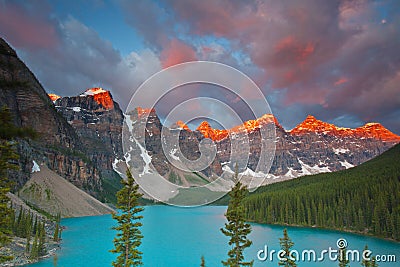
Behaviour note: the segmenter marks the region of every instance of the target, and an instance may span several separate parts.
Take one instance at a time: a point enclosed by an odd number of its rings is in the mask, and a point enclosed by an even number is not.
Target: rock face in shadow
[[[101,190],[101,182],[98,168],[93,164],[85,153],[84,145],[74,129],[66,120],[62,115],[58,113],[49,97],[39,82],[33,74],[19,58],[15,52],[4,40],[0,38],[0,106],[4,105],[8,106],[13,116],[15,124],[19,126],[33,128],[39,135],[37,139],[28,141],[20,140],[18,147],[18,151],[20,155],[19,163],[21,171],[10,173],[11,179],[15,181],[17,186],[21,186],[30,178],[30,171],[33,165],[33,159],[47,164],[49,168],[71,181],[76,185],[82,188],[86,188],[89,192],[93,192]]]

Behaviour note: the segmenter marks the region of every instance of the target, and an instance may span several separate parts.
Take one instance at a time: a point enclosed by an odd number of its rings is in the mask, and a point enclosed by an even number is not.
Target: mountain
[[[14,122],[17,126],[33,128],[39,135],[37,139],[28,141],[20,140],[18,147],[18,152],[20,156],[19,163],[21,171],[15,171],[10,173],[10,178],[15,182],[17,187],[20,187],[28,181],[30,177],[30,171],[33,166],[33,159],[41,163],[45,163],[48,167],[80,187],[86,187],[88,191],[97,191],[101,190],[101,183],[98,169],[88,160],[82,143],[74,129],[56,110],[51,100],[39,82],[33,74],[27,67],[18,57],[16,53],[4,40],[0,38],[0,106],[4,105],[8,106],[12,114]]]
[[[147,171],[149,164],[152,164],[158,173],[177,184],[188,185],[192,179],[187,177],[188,172],[183,172],[174,166],[184,163],[179,156],[177,147],[169,147],[168,142],[164,144],[166,153],[163,152],[163,146],[161,142],[161,132],[163,131],[167,140],[179,131],[179,147],[183,156],[191,160],[199,159],[200,155],[199,145],[202,140],[208,138],[214,141],[217,151],[216,157],[209,167],[196,174],[208,181],[212,181],[224,173],[232,173],[234,162],[239,162],[248,156],[248,163],[240,169],[241,175],[246,177],[267,175],[266,183],[274,182],[322,172],[332,172],[353,167],[375,157],[400,142],[400,136],[391,132],[378,123],[368,123],[361,127],[354,129],[338,127],[309,116],[292,130],[285,130],[273,115],[267,114],[254,120],[250,120],[230,129],[213,129],[207,121],[202,122],[195,131],[191,131],[184,122],[178,121],[170,127],[163,126],[154,109],[149,110],[141,108],[137,109],[125,115],[128,124],[132,126],[135,140],[131,144],[130,159],[135,167],[144,173]],[[275,139],[276,149],[269,175],[255,172],[260,159],[262,164],[268,164],[266,159],[261,156],[262,137],[261,132],[275,129]],[[231,147],[234,143],[236,147],[237,158],[230,162],[231,152]],[[145,137],[135,130],[145,125]],[[145,148],[139,145],[145,143]],[[148,117],[147,121],[143,118]]]
[[[400,145],[397,145],[375,158],[351,169],[330,173],[319,174],[273,184],[261,187],[244,199],[244,203],[247,219],[251,221],[272,224],[297,225],[344,230],[393,239],[399,241],[400,237],[400,178]]]
[[[60,213],[62,217],[71,217],[92,216],[111,213],[115,211],[99,201],[52,171],[48,169],[45,165],[41,165],[34,172],[31,178],[22,188],[18,193],[20,198],[29,203],[54,216]]]
[[[119,105],[114,101],[110,92],[100,88],[89,88],[79,96],[67,97],[55,97],[53,101],[56,109],[67,121],[75,130],[79,138],[83,144],[90,161],[100,170],[113,170],[113,164],[115,157],[122,158],[123,153],[122,151],[121,138],[122,126],[124,117]]]
[[[215,180],[220,176],[231,176],[236,162],[241,166],[241,175],[248,179],[255,175],[261,177],[267,175],[269,183],[315,173],[336,171],[358,165],[382,153],[400,141],[400,137],[392,133],[377,123],[369,123],[356,129],[342,128],[321,121],[311,116],[290,131],[284,129],[273,115],[269,114],[243,123],[230,129],[213,129],[208,122],[202,122],[194,132],[180,120],[170,127],[164,126],[154,110],[139,107],[124,115],[118,104],[114,101],[110,92],[101,88],[90,88],[76,96],[63,97],[52,94],[47,94],[37,79],[6,42],[0,38],[0,104],[10,107],[16,126],[31,127],[39,133],[39,139],[26,141],[21,140],[18,146],[20,171],[10,173],[12,179],[20,189],[31,177],[31,170],[35,162],[46,165],[51,170],[102,201],[115,202],[115,192],[120,188],[119,179],[123,176],[125,160],[139,170],[139,176],[151,172],[151,165],[169,181],[187,187],[204,184]],[[185,165],[184,158],[195,160],[201,157],[200,144],[204,145],[207,151],[212,151],[215,145],[216,157],[200,171],[181,170]],[[257,166],[268,167],[270,154],[261,155],[261,148],[265,143],[263,132],[269,138],[274,138],[276,148],[270,172],[261,173]],[[122,136],[124,120],[134,133],[128,142],[130,151],[122,151]],[[160,140],[163,130],[167,138],[176,137],[180,141],[176,144]],[[146,133],[141,133],[138,126],[144,126]],[[213,139],[214,144],[205,141]]]

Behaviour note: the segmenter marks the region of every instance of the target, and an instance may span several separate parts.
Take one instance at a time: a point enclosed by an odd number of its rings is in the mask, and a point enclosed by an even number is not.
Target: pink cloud
[[[182,63],[184,62],[196,60],[197,58],[195,50],[190,46],[182,42],[177,39],[172,39],[164,48],[161,52],[160,56],[163,69],[164,68],[166,68],[176,64]]]
[[[15,5],[11,3],[5,2],[0,10],[0,33],[16,47],[33,48],[43,48],[47,49],[56,46],[59,42],[56,29],[47,18],[38,13],[32,14],[27,11],[24,7]]]
[[[339,86],[340,85],[348,82],[348,79],[344,77],[343,77],[339,79],[334,83],[335,86]]]

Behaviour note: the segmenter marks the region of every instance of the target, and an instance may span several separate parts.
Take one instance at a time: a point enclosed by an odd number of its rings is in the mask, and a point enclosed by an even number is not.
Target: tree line
[[[19,127],[15,126],[13,122],[10,110],[5,106],[0,109],[0,248],[10,243],[14,236],[26,239],[26,246],[25,250],[27,255],[32,259],[36,259],[42,256],[46,253],[45,245],[46,241],[46,236],[45,223],[36,216],[20,207],[17,217],[12,207],[8,194],[13,186],[13,184],[8,177],[9,170],[19,170],[18,162],[19,156],[16,150],[16,146],[18,143],[18,139],[28,138],[33,139],[37,137],[36,133],[32,128]],[[12,260],[13,256],[0,254],[0,263]],[[58,222],[56,225],[57,241],[59,237],[59,226],[60,214],[56,217]]]
[[[400,240],[400,160],[400,146],[396,146],[380,156],[368,162],[354,168],[338,172],[314,175],[274,184],[258,189],[255,193],[248,196],[244,201],[246,217],[249,221],[271,224],[310,226],[367,233],[379,237]]]

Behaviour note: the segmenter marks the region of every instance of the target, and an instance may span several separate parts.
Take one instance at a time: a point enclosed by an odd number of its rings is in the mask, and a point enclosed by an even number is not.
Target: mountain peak
[[[309,133],[323,134],[327,134],[344,137],[353,136],[360,138],[371,138],[384,141],[393,142],[400,142],[400,136],[393,133],[387,129],[379,123],[371,122],[364,125],[355,129],[338,127],[333,124],[327,123],[317,119],[313,115],[308,115],[306,119],[289,132],[294,135],[303,135]]]
[[[327,123],[317,119],[313,116],[312,115],[308,115],[304,121],[296,126],[295,128],[290,131],[291,134],[300,135],[298,134],[303,134],[311,132],[320,133],[326,133],[338,130],[335,125]]]
[[[147,116],[151,113],[154,113],[155,111],[155,109],[153,108],[146,108],[138,107],[136,108],[138,116],[139,117],[141,117],[145,115]]]
[[[48,94],[49,97],[53,102],[60,98],[62,98],[58,95],[54,94]]]
[[[203,121],[198,127],[196,130],[200,132],[204,135],[205,138],[209,138],[213,140],[214,141],[219,141],[227,137],[229,133],[228,130],[225,130],[213,129],[207,121]]]
[[[92,96],[97,103],[101,105],[106,109],[113,109],[114,107],[114,103],[111,95],[109,91],[105,90],[104,89],[99,87],[94,87],[96,88],[90,88],[80,95],[82,97]]]
[[[369,122],[371,123],[367,123],[363,126],[359,127],[354,130],[355,134],[360,137],[379,139],[379,140],[392,142],[392,141],[396,142],[400,142],[400,136],[397,135],[393,133],[387,129],[382,125],[379,123]]]
[[[176,123],[176,124],[178,127],[187,131],[190,131],[189,127],[182,121],[180,120],[179,119]]]

